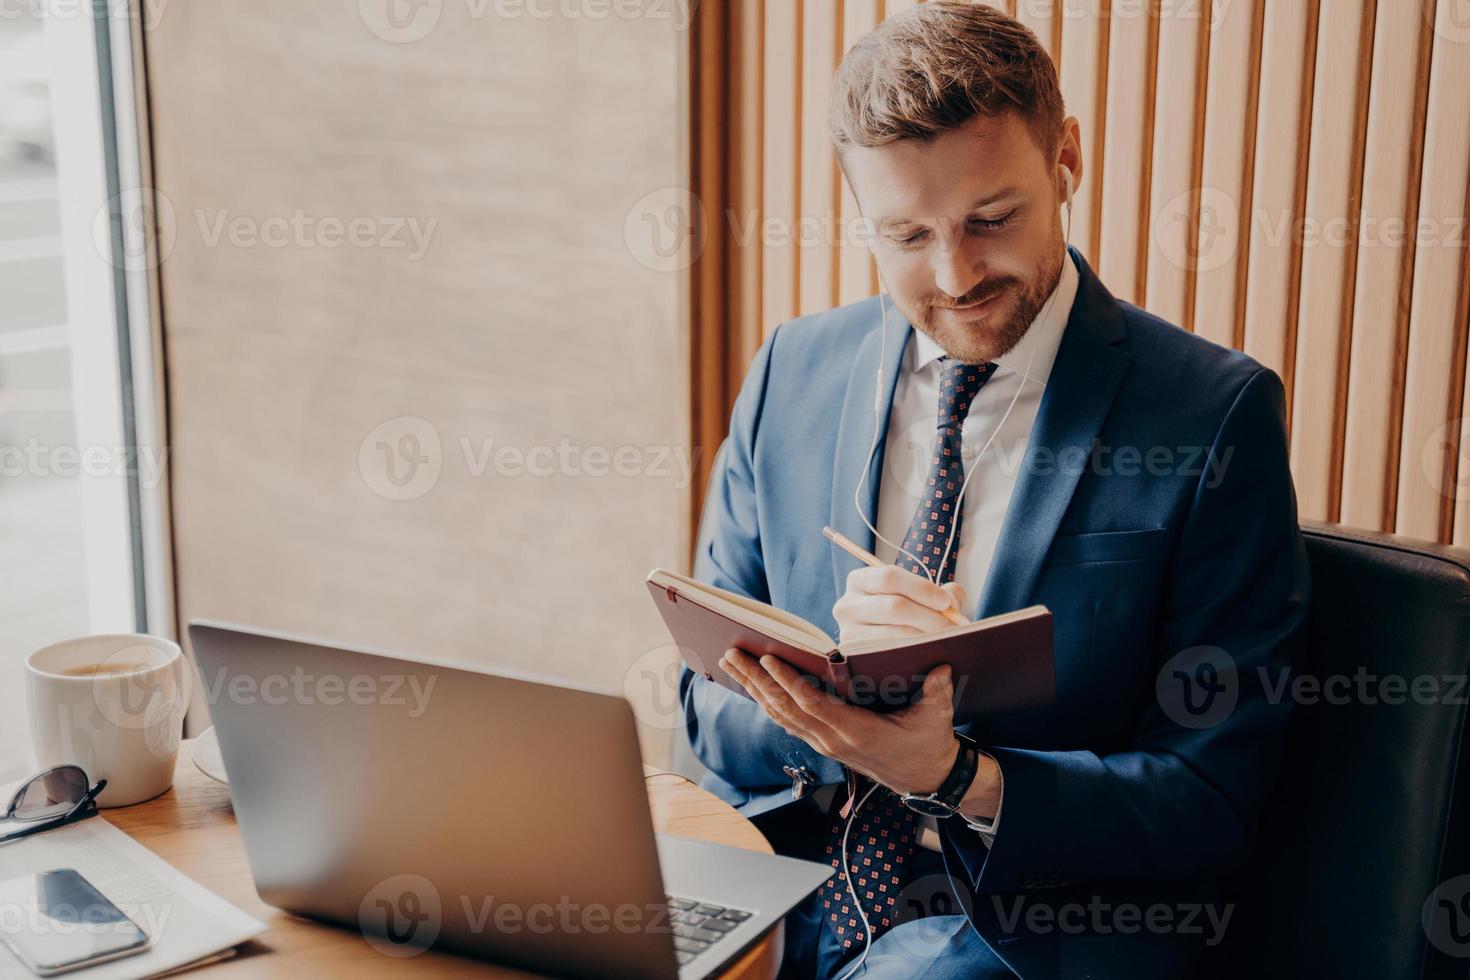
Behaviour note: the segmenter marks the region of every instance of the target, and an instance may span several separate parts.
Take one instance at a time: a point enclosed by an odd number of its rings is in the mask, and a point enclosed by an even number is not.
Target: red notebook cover
[[[1051,705],[1055,698],[1051,611],[1040,605],[923,637],[894,641],[894,646],[846,655],[828,637],[825,651],[819,655],[711,607],[697,589],[670,580],[664,572],[662,583],[648,581],[650,592],[688,668],[745,697],[750,695],[718,665],[726,649],[738,648],[754,656],[773,655],[818,680],[850,702],[882,713],[910,705],[928,672],[942,664],[951,664],[954,679],[956,724],[965,724],[986,716]]]

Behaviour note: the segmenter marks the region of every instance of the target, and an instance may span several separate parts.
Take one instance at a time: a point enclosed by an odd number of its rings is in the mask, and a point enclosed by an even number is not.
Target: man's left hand
[[[822,754],[900,793],[928,794],[937,790],[951,770],[959,750],[954,733],[951,668],[944,664],[926,676],[920,698],[907,708],[883,715],[849,704],[821,689],[815,681],[772,655],[756,659],[737,649],[730,649],[723,656],[720,666],[744,687],[778,725]]]

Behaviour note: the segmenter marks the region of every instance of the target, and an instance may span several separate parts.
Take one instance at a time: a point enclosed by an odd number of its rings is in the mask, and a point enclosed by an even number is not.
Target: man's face
[[[956,359],[970,364],[991,361],[1010,350],[1022,337],[1057,283],[1065,250],[1059,209],[1066,198],[1057,157],[1048,158],[1025,122],[1009,113],[992,118],[979,117],[928,142],[909,140],[879,148],[847,147],[844,151],[845,171],[873,231],[878,266],[893,301],[910,322]],[[1061,141],[1061,160],[1080,179],[1075,120],[1069,120]]]

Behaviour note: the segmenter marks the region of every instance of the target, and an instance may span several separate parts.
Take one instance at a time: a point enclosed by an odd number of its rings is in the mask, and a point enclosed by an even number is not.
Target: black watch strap
[[[960,805],[978,773],[980,752],[975,742],[957,731],[954,735],[960,747],[950,771],[937,790],[931,794],[919,796],[911,794],[903,797],[903,802],[920,813],[937,816],[950,815],[958,811]]]
[[[978,772],[979,764],[979,749],[972,740],[956,733],[959,749],[953,766],[948,776],[935,793],[936,798],[957,810],[965,795],[969,790]]]

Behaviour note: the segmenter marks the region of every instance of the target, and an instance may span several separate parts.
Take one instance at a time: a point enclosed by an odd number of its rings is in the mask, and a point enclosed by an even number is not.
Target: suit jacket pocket
[[[1141,530],[1060,535],[1054,539],[1046,560],[1047,565],[1136,561],[1153,559],[1163,555],[1168,547],[1169,533],[1167,527]]]

